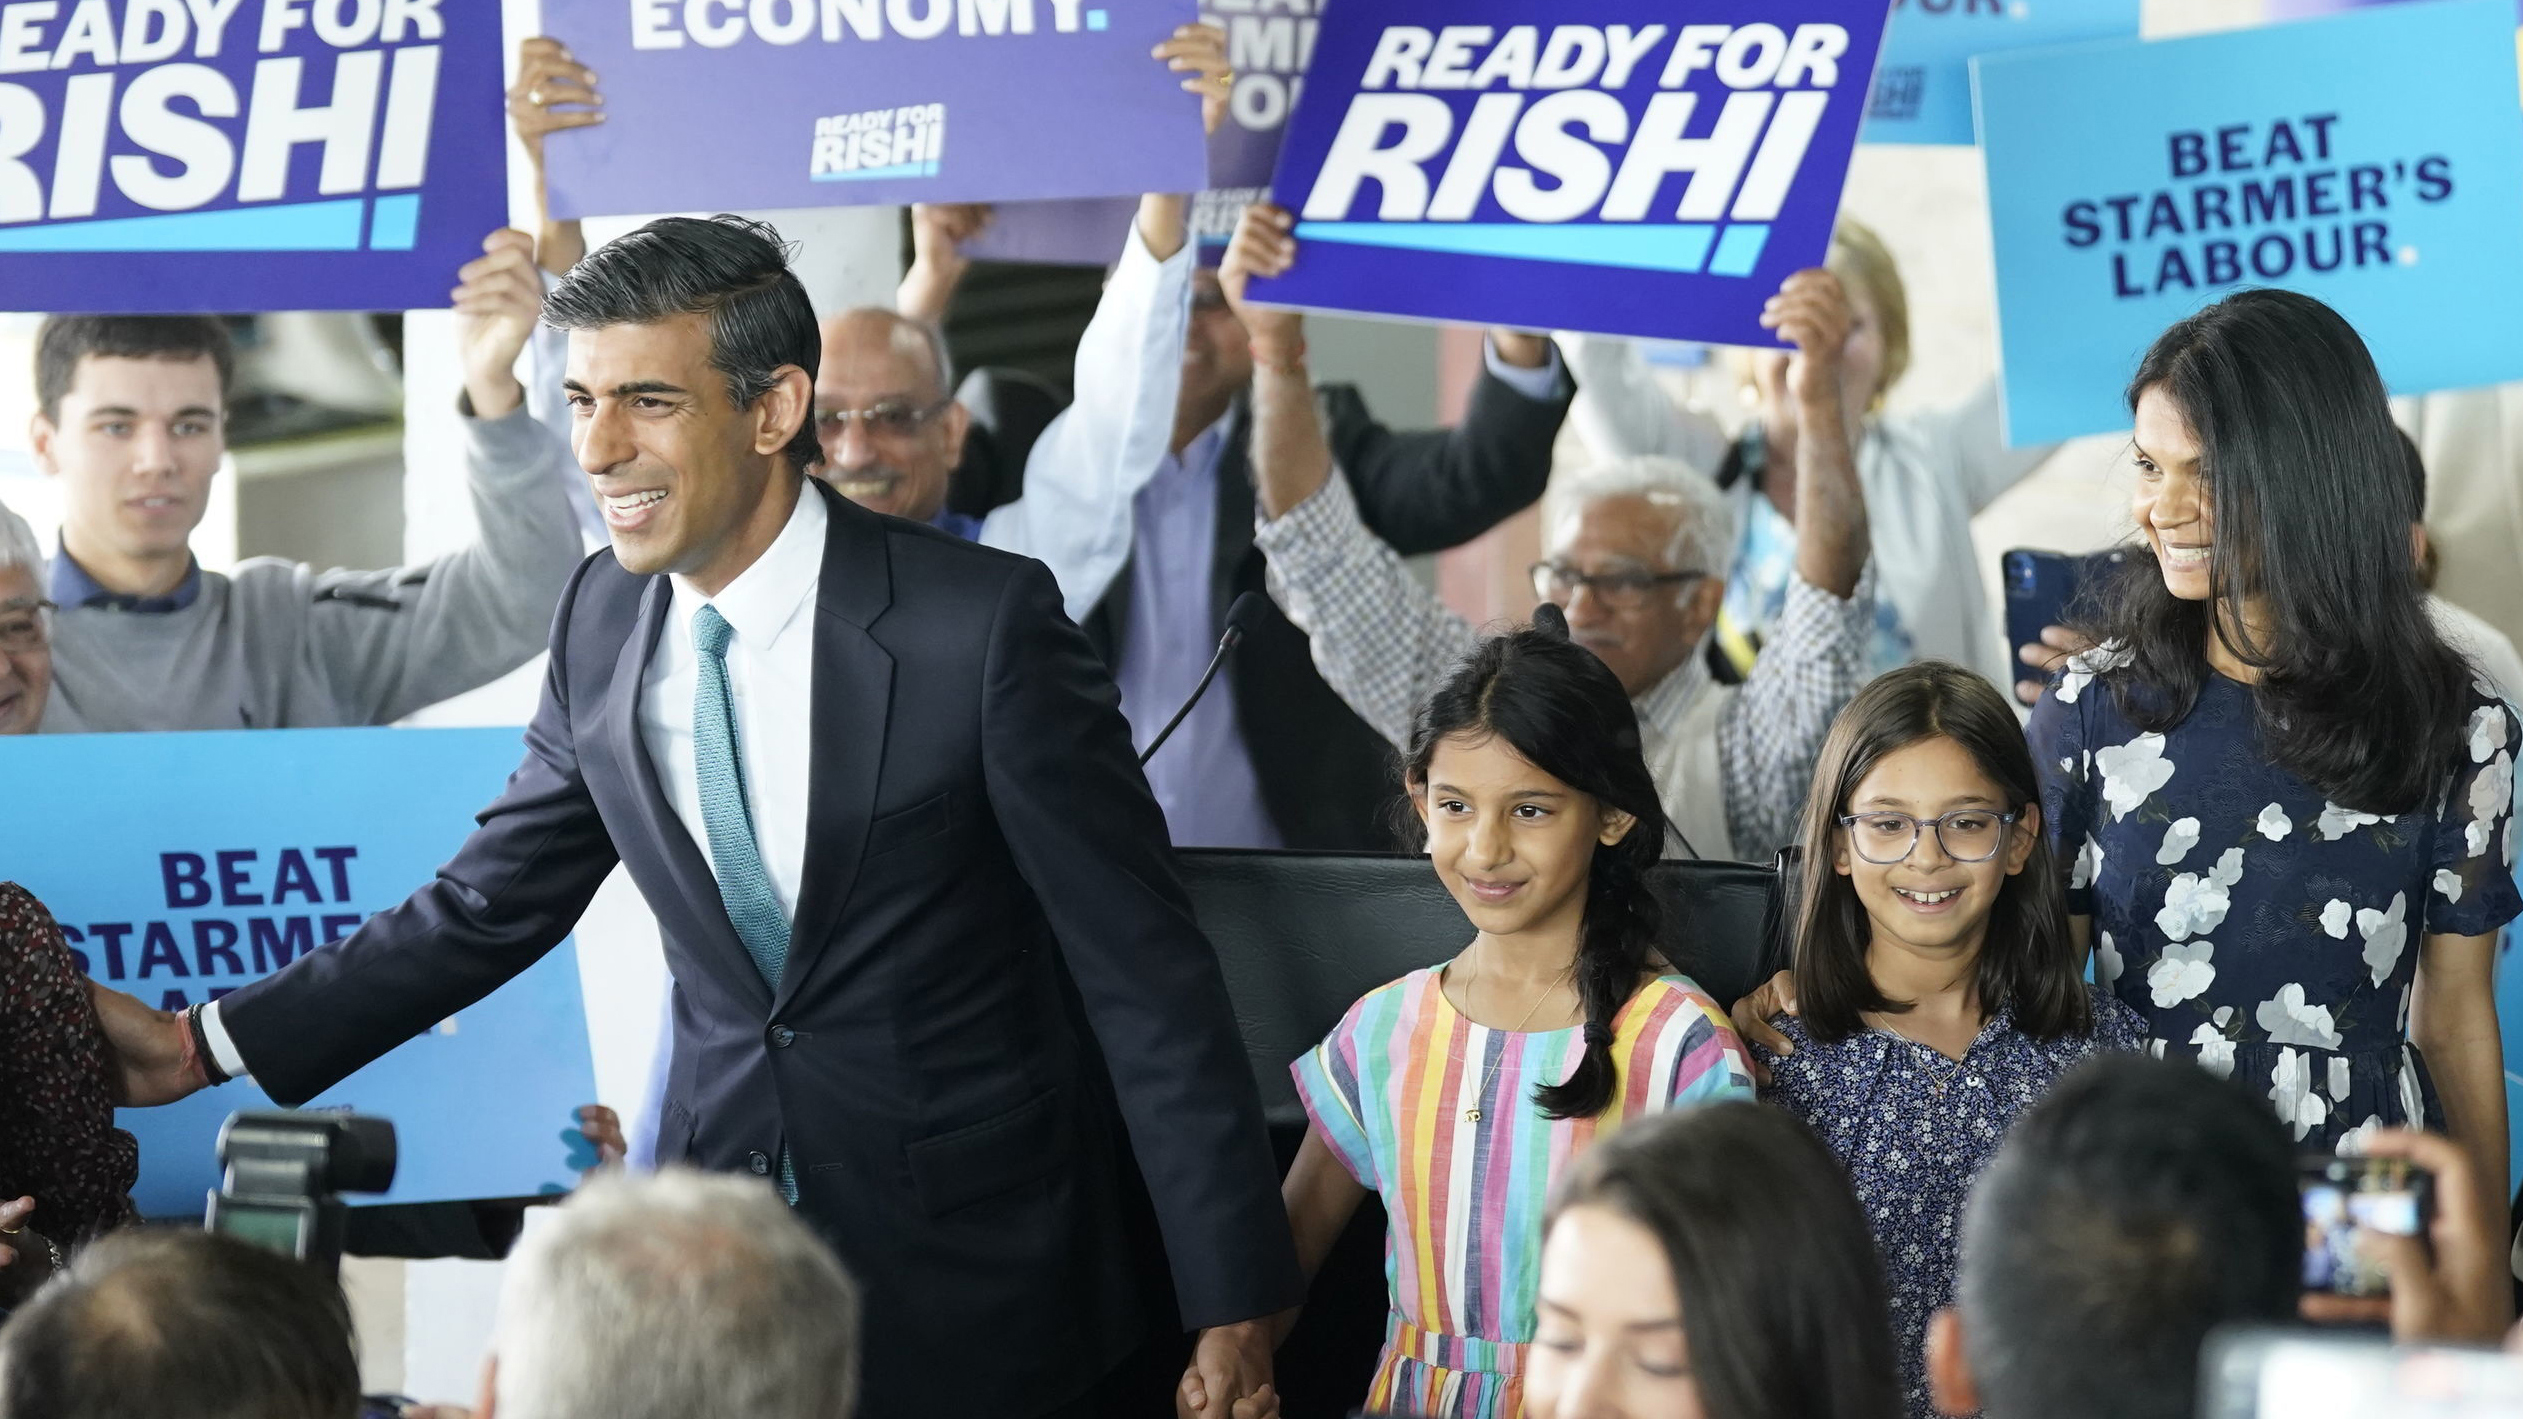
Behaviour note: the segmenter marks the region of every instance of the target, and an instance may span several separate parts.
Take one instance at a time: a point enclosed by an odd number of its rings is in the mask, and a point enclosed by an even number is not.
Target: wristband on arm
[[[184,1056],[182,1062],[187,1073],[198,1070],[209,1086],[216,1086],[229,1082],[231,1076],[221,1068],[209,1043],[201,1015],[206,1005],[197,1002],[186,1009],[185,1016]]]

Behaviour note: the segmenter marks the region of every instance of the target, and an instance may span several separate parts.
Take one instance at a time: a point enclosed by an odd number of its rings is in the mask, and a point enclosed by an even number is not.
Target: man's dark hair
[[[0,1329],[0,1419],[355,1419],[360,1407],[360,1384],[349,1312],[338,1286],[305,1263],[221,1235],[197,1230],[144,1228],[110,1235],[87,1248]]]
[[[772,385],[781,366],[797,366],[812,380],[819,370],[820,339],[811,302],[788,264],[786,248],[771,225],[724,213],[707,219],[672,217],[655,220],[587,254],[546,298],[543,320],[558,330],[580,330],[627,324],[652,324],[682,315],[708,315],[712,346],[711,363],[726,379],[730,400],[737,408],[750,408]],[[793,467],[802,472],[821,459],[811,416],[803,421],[784,451]]]
[[[214,364],[223,405],[234,379],[234,346],[225,323],[219,317],[202,315],[53,315],[43,320],[37,339],[36,372],[38,405],[44,419],[58,421],[60,399],[73,386],[80,360],[91,357],[185,360],[207,357]]]
[[[1989,1419],[2189,1419],[2195,1410],[2201,1344],[2212,1329],[2229,1322],[2287,1323],[2296,1313],[2302,1274],[2302,1224],[2291,1146],[2264,1102],[2186,1062],[2116,1055],[2082,1065],[2018,1121],[1973,1192],[1964,1226],[1957,1290],[1968,1366]]]

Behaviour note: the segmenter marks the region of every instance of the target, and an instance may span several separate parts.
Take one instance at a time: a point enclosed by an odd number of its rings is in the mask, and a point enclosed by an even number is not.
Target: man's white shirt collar
[[[691,620],[701,605],[710,604],[728,621],[737,642],[759,648],[774,642],[811,598],[819,583],[829,517],[818,488],[808,479],[799,488],[796,505],[774,542],[749,566],[714,596],[705,596],[682,575],[672,576],[674,617],[688,644]]]

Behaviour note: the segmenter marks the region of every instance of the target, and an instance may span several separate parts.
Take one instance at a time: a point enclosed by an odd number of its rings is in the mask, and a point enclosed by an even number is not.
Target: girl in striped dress
[[[1284,1186],[1293,1233],[1311,1273],[1371,1189],[1388,1211],[1387,1272],[1392,1315],[1366,1409],[1456,1419],[1512,1419],[1521,1413],[1523,1358],[1535,1331],[1535,1296],[1547,1193],[1570,1159],[1626,1119],[1706,1099],[1752,1097],[1749,1059],[1719,1006],[1656,955],[1658,907],[1644,880],[1664,844],[1664,816],[1642,755],[1634,712],[1613,675],[1558,624],[1494,637],[1472,654],[1420,711],[1405,758],[1405,782],[1427,830],[1430,860],[1477,932],[1459,956],[1369,992],[1293,1071],[1312,1124]]]

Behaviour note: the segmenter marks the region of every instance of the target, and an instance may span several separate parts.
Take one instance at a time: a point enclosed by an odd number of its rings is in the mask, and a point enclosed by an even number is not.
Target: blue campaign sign
[[[545,28],[601,76],[607,122],[554,135],[546,147],[550,197],[556,213],[573,216],[755,208],[1098,197],[1199,189],[1206,184],[1198,101],[1150,51],[1197,15],[1194,0],[751,0],[543,0]]]
[[[1968,62],[1973,56],[2023,48],[2111,38],[2135,39],[2140,31],[2140,0],[1894,0],[1873,82],[1861,142],[1970,146],[1975,140]]]
[[[521,756],[515,729],[342,729],[26,737],[0,741],[0,767],[18,811],[0,816],[0,870],[44,901],[94,978],[170,1010],[217,997],[353,930],[369,915],[398,904],[452,854]],[[386,1116],[397,1125],[401,1160],[393,1190],[386,1203],[532,1195],[572,1186],[574,1109],[596,1100],[575,952],[565,946],[481,1002],[363,1069],[309,1105]],[[273,1107],[250,1083],[236,1082],[164,1108],[122,1111],[117,1121],[140,1140],[139,1206],[150,1217],[197,1216],[216,1181],[215,1134],[232,1110]]]
[[[1259,301],[1422,318],[1763,345],[1777,343],[1756,322],[1761,306],[1788,273],[1820,262],[1827,245],[1884,21],[1883,0],[1585,0],[1380,0],[1380,4],[1328,10],[1274,181],[1274,200],[1298,215],[1299,257],[1288,275],[1253,284]]]
[[[457,269],[506,218],[499,8],[462,0],[43,0],[0,6],[0,309],[117,312],[444,308]]]
[[[2513,0],[2446,0],[2369,9],[2337,17],[2177,40],[2110,42],[1980,58],[1974,64],[1993,232],[2008,439],[2021,445],[2128,427],[2122,389],[2150,341],[2174,321],[2244,285],[2288,287],[2328,302],[2359,330],[2394,393],[2416,393],[2523,379],[2523,272],[2514,259],[2523,225],[2523,109],[2519,109]]]

